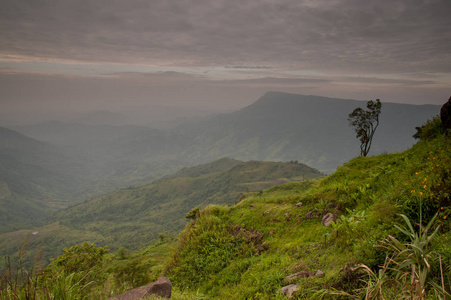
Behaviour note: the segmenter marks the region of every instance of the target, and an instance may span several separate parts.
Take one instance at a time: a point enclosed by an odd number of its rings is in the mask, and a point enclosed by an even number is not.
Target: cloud
[[[224,110],[237,109],[252,102],[269,90],[355,99],[381,98],[385,101],[438,104],[448,99],[451,80],[451,21],[449,15],[451,4],[450,0],[395,0],[391,1],[369,0],[184,0],[175,1],[113,0],[36,0],[30,1],[0,0],[0,106],[5,113],[8,108],[18,110],[44,110],[120,108],[126,106],[154,104],[182,105]]]
[[[111,62],[129,64],[145,64],[165,66],[258,66],[308,69],[334,72],[363,73],[448,72],[451,68],[451,40],[449,12],[451,8],[451,2],[445,0],[433,1],[408,0],[387,2],[372,0],[309,1],[291,0],[284,1],[198,0],[170,1],[70,0],[65,1],[51,0],[17,1],[3,0],[1,14],[0,52],[3,57],[10,56],[46,60],[69,60],[83,62]]]

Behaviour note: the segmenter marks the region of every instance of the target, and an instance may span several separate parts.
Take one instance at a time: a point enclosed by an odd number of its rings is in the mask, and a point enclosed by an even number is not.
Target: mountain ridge
[[[214,161],[222,157],[243,161],[298,161],[326,173],[331,173],[339,166],[359,154],[359,143],[346,118],[354,108],[366,105],[364,101],[272,92],[268,92],[252,104],[234,112],[199,119],[165,131],[139,126],[117,126],[50,123],[34,127],[16,127],[33,138],[40,137],[51,143],[43,143],[49,150],[31,153],[33,147],[23,146],[14,155],[21,154],[20,159],[60,173],[65,176],[55,176],[43,171],[42,181],[47,177],[55,183],[54,177],[65,185],[57,184],[48,191],[46,202],[63,201],[73,204],[107,192],[133,185],[142,185],[174,173],[182,168]],[[439,106],[425,105],[420,106],[383,102],[380,125],[375,134],[370,155],[404,150],[413,145],[415,128],[439,112]],[[17,165],[16,172],[22,170],[18,177],[35,179],[38,171],[33,166],[27,174],[27,167]],[[58,190],[70,191],[64,199],[52,197]],[[3,165],[3,169],[14,169],[11,165]],[[9,156],[3,156],[3,162],[7,161]],[[9,144],[3,141],[2,146]]]

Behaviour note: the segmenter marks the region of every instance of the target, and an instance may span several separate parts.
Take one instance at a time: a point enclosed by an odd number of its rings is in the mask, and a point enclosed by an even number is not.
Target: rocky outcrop
[[[451,130],[451,96],[448,101],[442,107],[440,111],[440,117],[445,130],[445,134],[448,136],[450,135],[449,131]]]
[[[152,295],[157,295],[164,298],[171,298],[172,284],[169,279],[165,277],[161,277],[155,282],[148,285],[139,287],[122,294],[118,295],[108,299],[109,300],[137,300],[144,299]]]

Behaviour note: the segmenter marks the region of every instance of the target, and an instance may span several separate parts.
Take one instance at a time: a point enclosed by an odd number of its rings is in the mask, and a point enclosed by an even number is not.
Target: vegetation
[[[432,140],[421,141],[408,151],[374,157],[362,157],[351,160],[330,176],[317,182],[287,184],[258,193],[249,194],[233,207],[212,206],[200,211],[199,217],[193,220],[179,236],[178,244],[166,264],[165,272],[180,288],[191,290],[196,289],[210,298],[227,299],[270,299],[285,298],[279,291],[284,284],[295,283],[302,287],[296,294],[298,299],[309,299],[315,297],[341,297],[356,298],[367,295],[369,299],[411,299],[442,298],[449,293],[451,286],[449,219],[451,186],[451,146],[442,136]],[[299,278],[289,282],[286,276],[303,271],[312,274],[319,269],[325,273],[324,277]],[[325,227],[320,224],[321,217],[329,211],[339,216],[335,226]]]
[[[29,271],[19,262],[17,268],[13,268],[9,259],[5,260],[4,268],[0,268],[0,299],[96,299],[105,299],[113,295],[122,293],[128,290],[148,283],[157,279],[162,269],[162,263],[172,240],[164,239],[159,242],[134,253],[124,248],[119,249],[116,253],[111,254],[107,247],[99,247],[86,242],[63,250],[64,254],[56,258],[45,268],[37,262]],[[38,262],[40,253],[38,251],[35,257]]]
[[[125,188],[58,212],[47,224],[31,231],[21,231],[0,235],[0,246],[17,260],[17,245],[26,239],[28,248],[32,249],[42,243],[46,261],[61,254],[61,250],[86,241],[102,246],[106,245],[114,251],[122,247],[132,250],[137,250],[159,240],[159,234],[176,236],[186,225],[185,215],[196,206],[202,208],[209,204],[233,204],[242,193],[262,190],[266,188],[288,182],[318,177],[320,172],[303,164],[293,162],[289,163],[263,162],[243,162],[227,158],[224,158],[213,162],[183,169],[174,175],[143,186]],[[32,257],[27,255],[23,259],[27,266],[31,265]]]
[[[376,99],[376,101],[371,100],[367,102],[367,106],[368,110],[366,111],[359,107],[353,110],[353,112],[348,115],[348,119],[350,123],[350,125],[354,127],[356,132],[356,136],[360,141],[360,156],[367,156],[371,146],[374,134],[379,124],[379,117],[381,110],[382,105],[379,99]]]
[[[451,225],[449,220],[451,211],[451,144],[442,134],[432,138],[423,138],[408,151],[369,157],[358,157],[341,166],[335,173],[327,177],[287,183],[264,190],[244,194],[234,206],[212,205],[188,213],[189,222],[176,241],[161,234],[157,244],[134,253],[122,248],[113,254],[106,252],[106,248],[85,244],[66,250],[40,273],[34,271],[22,276],[20,267],[16,272],[9,270],[7,262],[2,273],[1,297],[6,299],[27,298],[26,293],[31,290],[36,299],[47,299],[61,290],[70,297],[75,289],[79,298],[102,299],[156,279],[160,274],[170,278],[174,286],[174,299],[286,299],[280,288],[291,283],[299,286],[293,299],[449,299],[451,288]],[[332,212],[337,218],[329,227],[321,225],[322,216]],[[86,251],[87,264],[81,264],[79,269],[73,268],[80,251]]]

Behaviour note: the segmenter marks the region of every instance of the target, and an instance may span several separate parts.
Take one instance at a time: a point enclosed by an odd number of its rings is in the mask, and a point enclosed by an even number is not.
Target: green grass
[[[343,165],[333,174],[325,178],[289,183],[263,190],[244,194],[235,205],[209,205],[202,209],[196,217],[189,222],[176,241],[161,234],[159,244],[133,252],[122,249],[112,254],[107,254],[95,273],[101,279],[85,294],[94,295],[100,299],[123,292],[145,282],[150,282],[165,274],[172,281],[174,288],[173,299],[287,299],[279,290],[290,282],[301,287],[293,299],[329,299],[362,297],[371,280],[377,283],[377,278],[368,274],[377,274],[386,261],[387,256],[394,257],[393,251],[379,246],[390,236],[407,246],[412,241],[397,228],[405,228],[406,221],[401,215],[405,215],[411,225],[410,232],[418,232],[437,215],[431,228],[439,228],[427,251],[429,268],[424,295],[428,295],[429,299],[434,299],[434,284],[444,285],[447,292],[451,291],[450,197],[451,193],[451,142],[441,137],[420,141],[407,151],[370,157],[358,157]],[[400,294],[398,284],[390,277],[389,284],[383,285],[385,295],[409,295],[407,290]],[[338,216],[337,222],[328,227],[321,225],[321,218],[329,211]],[[286,276],[303,271],[311,274],[308,278],[299,277],[288,283]],[[317,269],[325,273],[323,277],[312,276]],[[55,279],[61,270],[51,265]],[[366,264],[368,272],[357,268],[360,264]],[[133,226],[126,223],[120,226]]]
[[[265,299],[281,297],[279,290],[284,284],[285,277],[300,270],[313,272],[319,269],[326,273],[324,278],[311,277],[299,279],[295,282],[304,288],[296,296],[301,299],[313,297],[316,291],[339,289],[357,295],[361,277],[344,272],[348,268],[363,263],[376,270],[384,261],[386,252],[374,246],[389,235],[403,238],[393,225],[403,221],[398,214],[404,214],[418,227],[421,212],[423,225],[437,213],[441,226],[439,235],[434,243],[440,245],[443,256],[450,258],[451,248],[449,244],[449,223],[451,184],[451,144],[442,138],[430,141],[421,141],[406,152],[369,157],[359,157],[342,166],[333,174],[321,180],[286,184],[260,192],[244,195],[239,203],[231,207],[211,206],[201,211],[200,217],[187,226],[180,235],[178,243],[166,265],[165,273],[178,288],[191,290],[196,289],[212,298],[225,299],[248,299],[254,297]],[[320,224],[321,218],[326,212],[332,212],[340,217],[336,227],[325,227]],[[314,218],[306,220],[305,216],[311,211]],[[450,280],[449,268],[445,276]],[[295,205],[300,202],[304,203],[300,207]]]

